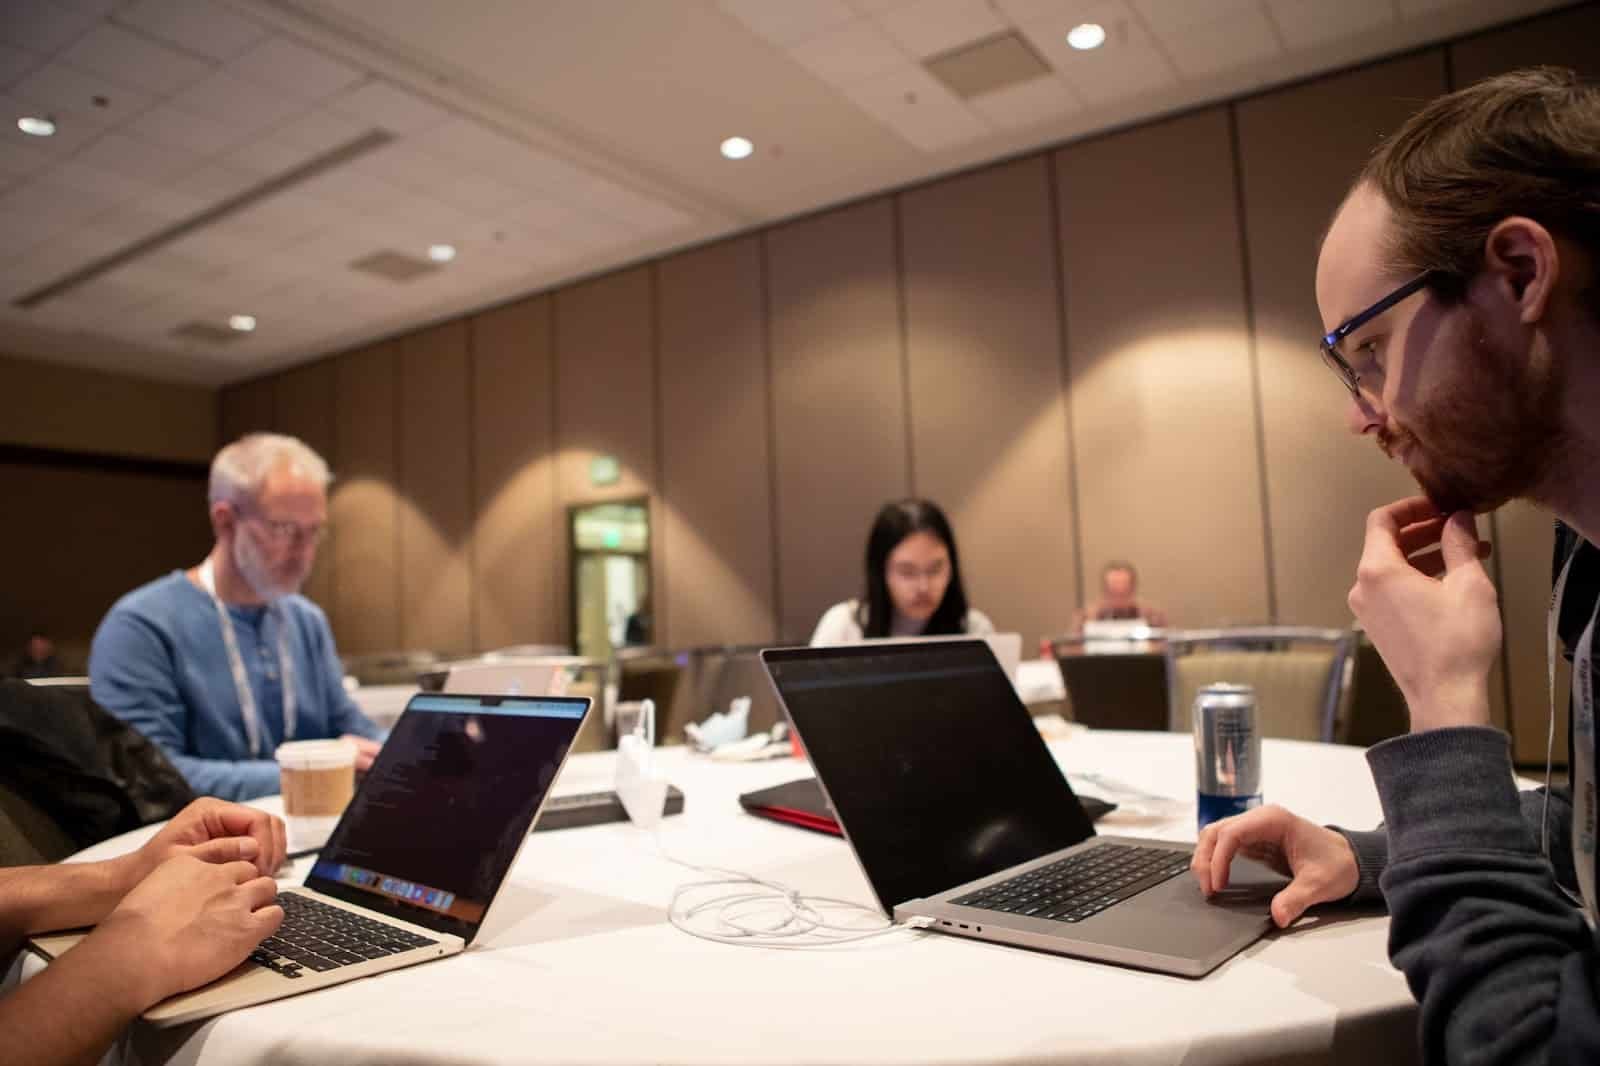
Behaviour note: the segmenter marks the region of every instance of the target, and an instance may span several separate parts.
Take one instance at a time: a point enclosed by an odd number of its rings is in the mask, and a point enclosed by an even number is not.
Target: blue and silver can
[[[1251,685],[1221,683],[1204,686],[1198,693],[1193,710],[1198,802],[1198,824],[1202,829],[1210,823],[1259,806],[1262,802],[1261,779],[1261,739],[1257,721],[1255,693]]]

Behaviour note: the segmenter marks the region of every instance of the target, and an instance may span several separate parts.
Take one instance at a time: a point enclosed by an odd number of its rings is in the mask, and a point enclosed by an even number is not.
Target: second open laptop
[[[1252,861],[1236,859],[1229,891],[1207,901],[1187,874],[1191,843],[1098,835],[986,643],[973,641],[766,650],[762,656],[790,723],[796,728],[834,814],[883,911],[899,922],[916,921],[940,932],[1191,977],[1202,976],[1270,929],[1270,896],[1286,881]]]
[[[568,753],[590,705],[589,699],[420,694],[412,698],[302,885],[279,892],[277,901],[287,911],[283,926],[235,970],[212,983],[168,999],[145,1012],[144,1018],[160,1026],[182,1023],[458,953],[474,940]],[[52,959],[81,939],[83,933],[33,938],[34,948]]]

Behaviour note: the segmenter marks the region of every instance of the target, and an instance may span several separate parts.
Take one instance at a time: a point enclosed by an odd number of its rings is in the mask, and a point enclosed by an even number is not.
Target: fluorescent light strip
[[[116,251],[14,300],[12,306],[28,309],[38,306],[127,263],[161,248],[301,182],[349,162],[395,140],[397,136],[383,129],[374,129],[346,143],[261,183],[168,228]]]

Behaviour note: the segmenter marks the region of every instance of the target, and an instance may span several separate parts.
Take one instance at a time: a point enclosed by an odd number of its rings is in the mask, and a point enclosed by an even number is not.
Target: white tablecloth
[[[176,1030],[135,1029],[127,1049],[135,1060],[180,1063],[878,1063],[1081,1062],[1127,1064],[1405,1062],[1414,1060],[1414,1006],[1401,977],[1385,959],[1386,917],[1335,912],[1259,942],[1199,982],[914,931],[813,952],[718,945],[691,937],[667,924],[664,910],[674,888],[697,875],[663,859],[652,836],[627,824],[536,833],[521,855],[476,944],[463,955],[245,1010]],[[687,794],[686,812],[663,822],[660,845],[683,859],[768,875],[807,892],[873,902],[866,882],[843,841],[745,816],[735,803],[738,793],[806,775],[809,768],[793,759],[746,765],[715,764],[679,749],[664,752],[670,778]],[[1051,745],[1068,774],[1089,771],[1178,801],[1114,813],[1099,824],[1103,832],[1194,839],[1192,744],[1183,734],[1096,732]],[[1267,797],[1321,822],[1368,828],[1380,818],[1376,796],[1359,749],[1271,740],[1263,751]],[[613,754],[573,757],[556,790],[574,792],[609,787]],[[135,845],[148,829],[89,849],[80,858],[103,857]]]

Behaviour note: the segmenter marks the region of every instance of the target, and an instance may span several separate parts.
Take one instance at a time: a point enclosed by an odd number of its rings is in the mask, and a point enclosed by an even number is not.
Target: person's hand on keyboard
[[[287,851],[285,826],[281,819],[255,808],[208,797],[192,802],[176,815],[148,842],[125,859],[128,869],[127,886],[131,888],[167,860],[179,855],[189,855],[208,862],[250,861],[263,875],[271,875],[279,868]]]
[[[1358,886],[1359,874],[1356,857],[1348,841],[1339,833],[1295,815],[1279,805],[1269,805],[1209,824],[1201,833],[1190,864],[1202,892],[1209,897],[1228,888],[1230,864],[1237,854],[1253,859],[1292,879],[1272,900],[1271,911],[1275,923],[1281,928],[1289,926],[1311,906],[1348,898]]]
[[[280,928],[285,913],[274,903],[278,886],[249,862],[210,863],[191,855],[180,855],[166,861],[128,893],[106,919],[72,954],[87,950],[100,958],[102,973],[115,974],[143,1010],[168,997],[218,978],[243,961],[260,941]]]

